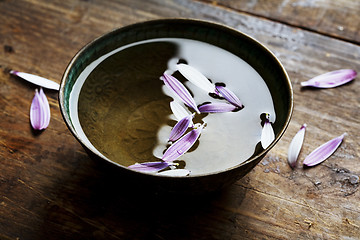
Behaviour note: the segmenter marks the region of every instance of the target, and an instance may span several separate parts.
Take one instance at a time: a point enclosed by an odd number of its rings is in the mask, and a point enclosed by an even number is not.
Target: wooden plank
[[[206,0],[199,0],[213,4],[236,10],[248,14],[269,19],[316,32],[359,44],[360,42],[360,25],[358,24],[360,20],[359,14],[360,10],[360,1],[346,0],[340,0],[336,1],[326,0],[315,1],[307,0],[273,0],[269,1],[265,0],[254,0],[250,1],[244,0],[218,0],[214,1]]]
[[[0,52],[0,81],[1,85],[0,92],[0,156],[2,167],[0,171],[0,237],[6,239],[66,238],[73,239],[142,239],[146,238],[167,239],[355,239],[360,235],[359,177],[360,173],[359,155],[360,101],[357,91],[360,84],[358,80],[339,88],[323,90],[301,90],[299,83],[321,73],[342,68],[360,69],[360,47],[355,45],[272,21],[205,3],[187,0],[119,1],[33,1],[0,1],[0,21],[4,24],[0,29],[0,45],[4,48]],[[28,113],[35,87],[8,75],[4,69],[10,68],[33,73],[59,81],[63,71],[73,55],[87,42],[111,29],[144,20],[175,16],[180,17],[194,17],[223,23],[253,36],[270,48],[281,60],[288,71],[294,86],[295,108],[292,122],[282,140],[252,172],[234,185],[211,197],[168,202],[161,199],[150,200],[136,199],[124,195],[116,180],[92,162],[66,128],[57,105],[57,92],[46,91],[51,105],[52,116],[50,127],[39,135],[33,135],[29,124]],[[317,146],[347,131],[348,135],[338,151],[324,163],[314,168],[303,170],[300,164],[292,171],[286,163],[287,147],[292,137],[304,121],[309,125],[300,161]]]

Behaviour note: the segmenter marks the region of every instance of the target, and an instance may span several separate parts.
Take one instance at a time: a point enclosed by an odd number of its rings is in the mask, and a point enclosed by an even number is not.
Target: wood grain
[[[351,30],[355,35],[348,35],[344,41],[334,38],[331,29],[323,27],[328,20],[318,23],[316,33],[296,27],[297,23],[291,22],[295,12],[288,7],[304,2],[287,1],[282,11],[270,11],[272,15],[260,17],[262,6],[277,6],[278,1],[256,2],[253,8],[257,15],[244,13],[251,10],[220,6],[211,3],[187,0],[157,0],[55,1],[30,0],[26,1],[0,1],[0,85],[0,160],[0,239],[357,239],[360,235],[360,221],[359,184],[360,114],[359,79],[341,87],[323,90],[301,89],[299,83],[324,72],[344,68],[360,69],[360,46],[352,43],[359,41],[358,29],[354,28],[355,21],[344,20],[341,14],[332,14],[334,24],[344,26],[344,31]],[[115,28],[140,21],[168,17],[188,17],[209,20],[225,24],[251,35],[269,47],[279,58],[289,73],[294,88],[295,108],[292,121],[284,137],[259,165],[245,177],[232,186],[219,193],[194,199],[170,199],[148,198],[139,194],[131,195],[122,188],[116,177],[90,160],[84,151],[67,129],[59,111],[56,92],[46,91],[51,107],[51,120],[49,128],[40,134],[34,134],[30,127],[28,114],[35,87],[9,75],[6,69],[14,69],[36,74],[59,81],[64,70],[73,55],[84,45],[96,37]],[[349,133],[344,142],[335,154],[322,164],[311,169],[303,169],[301,164],[305,156],[319,145],[345,132]],[[295,170],[291,170],[287,163],[287,149],[292,137],[305,121],[308,125],[304,146],[300,156],[300,162]],[[317,11],[331,11],[335,3],[328,1],[313,1],[319,6]],[[233,2],[222,2],[229,5]]]
[[[285,24],[315,32],[358,44],[360,43],[360,27],[358,23],[359,21],[360,1],[346,0],[339,0],[335,1],[327,0],[314,1],[310,0],[275,0],[271,1],[263,0],[253,0],[249,1],[245,0],[219,0],[215,1],[205,0],[199,0],[213,4],[236,10],[241,12],[263,18],[271,19]]]

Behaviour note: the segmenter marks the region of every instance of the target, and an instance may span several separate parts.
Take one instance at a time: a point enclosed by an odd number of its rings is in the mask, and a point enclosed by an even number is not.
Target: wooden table
[[[179,0],[152,0],[148,1],[132,0],[18,0],[0,0],[0,112],[0,239],[280,239],[360,239],[360,200],[359,182],[360,168],[360,111],[359,78],[349,84],[337,88],[317,90],[301,89],[300,82],[329,71],[345,68],[360,70],[360,1],[348,0],[324,0],[320,1],[300,0],[260,0],[256,1],[234,0],[211,1]],[[70,59],[85,44],[96,37],[113,29],[140,21],[169,17],[186,17],[203,19],[225,24],[251,35],[269,47],[283,63],[289,74],[294,88],[295,106],[292,120],[284,137],[249,174],[224,191],[209,196],[178,201],[134,199],[126,195],[109,174],[101,169],[90,159],[66,127],[59,110],[56,91],[46,91],[51,107],[51,124],[42,134],[34,134],[29,123],[29,110],[35,87],[9,75],[8,70],[13,69],[39,75],[59,82]],[[342,145],[328,160],[313,168],[302,169],[302,160],[319,145],[345,132],[349,133]],[[305,121],[308,125],[304,144],[297,168],[293,170],[287,164],[287,149],[292,138]]]

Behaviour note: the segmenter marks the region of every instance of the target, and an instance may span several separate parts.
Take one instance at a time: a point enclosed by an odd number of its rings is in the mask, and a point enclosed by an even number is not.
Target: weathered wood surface
[[[330,37],[334,33],[322,27],[323,35],[291,26],[296,24],[290,21],[295,10],[289,5],[282,11],[272,11],[271,19],[246,14],[247,8],[228,8],[211,3],[187,0],[161,0],[143,1],[137,0],[107,1],[42,1],[38,0],[20,1],[0,1],[0,112],[0,183],[0,239],[360,239],[360,219],[359,184],[360,114],[359,79],[339,88],[322,90],[301,89],[299,83],[321,73],[342,68],[360,69],[360,46]],[[245,177],[224,191],[208,197],[172,202],[161,200],[135,199],[125,195],[111,176],[89,159],[84,151],[67,129],[62,119],[57,102],[57,92],[46,91],[51,106],[52,116],[49,128],[39,135],[34,135],[30,128],[28,114],[35,87],[7,74],[6,69],[14,69],[36,74],[59,81],[64,70],[71,58],[85,43],[112,29],[140,21],[165,17],[188,17],[204,19],[226,24],[249,34],[265,44],[278,56],[287,70],[293,83],[295,98],[295,108],[292,121],[284,137],[259,165]],[[335,154],[322,164],[311,169],[303,169],[301,163],[306,155],[322,143],[345,132],[349,133],[344,142]],[[303,122],[309,124],[298,167],[292,171],[286,162],[288,144]],[[340,22],[344,29],[352,29],[359,20],[357,15],[343,22],[342,14],[337,12],[332,15],[334,22]],[[335,1],[320,1],[323,8],[332,7]],[[359,40],[358,30],[352,30],[355,35],[346,37],[355,42]],[[305,17],[296,19],[303,26],[302,20],[315,14],[304,10]],[[270,5],[276,5],[278,1],[265,1]],[[261,9],[261,0],[256,7]]]
[[[360,9],[360,1],[355,0],[338,0],[334,1],[324,0],[274,0],[270,1],[264,0],[217,0],[217,1],[203,0],[213,4],[236,10],[245,13],[274,20],[289,25],[302,28],[322,34],[359,44],[360,42],[360,25],[358,20]]]

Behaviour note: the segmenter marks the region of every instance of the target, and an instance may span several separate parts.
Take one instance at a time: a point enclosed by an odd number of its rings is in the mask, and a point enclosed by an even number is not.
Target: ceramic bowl
[[[200,20],[188,19],[161,19],[138,23],[120,28],[101,36],[88,44],[79,51],[70,62],[63,76],[59,93],[59,102],[61,111],[66,124],[71,132],[93,159],[109,166],[117,171],[124,183],[138,187],[167,192],[196,194],[215,191],[235,182],[252,170],[273,146],[277,143],[284,133],[289,123],[293,108],[293,95],[291,83],[285,69],[280,62],[269,49],[253,38],[241,32],[223,25]],[[148,53],[136,48],[128,58],[123,58],[109,64],[102,73],[95,76],[89,74],[84,81],[88,88],[80,94],[81,87],[80,80],[83,73],[92,71],[94,63],[116,49],[141,41],[145,41],[160,38],[168,38],[189,39],[212,45],[222,49],[240,58],[248,64],[261,76],[270,92],[277,120],[272,124],[275,134],[275,139],[265,150],[258,146],[250,158],[243,162],[232,166],[205,173],[183,177],[163,176],[138,172],[125,167],[132,163],[127,161],[129,155],[141,158],[141,151],[135,152],[131,149],[131,144],[139,144],[137,137],[128,129],[124,130],[126,124],[141,118],[145,119],[159,111],[156,105],[147,104],[146,100],[153,103],[152,95],[147,96],[148,90],[153,87],[144,82],[138,87],[142,91],[139,95],[131,90],[126,90],[128,85],[125,81],[138,81],[136,75],[123,78],[128,80],[114,82],[112,79],[124,77],[115,69],[131,68],[135,71],[145,71],[143,66],[134,66],[136,61]],[[163,53],[159,51],[154,54],[153,59],[147,64],[157,75],[159,58]],[[136,109],[129,114],[121,114],[112,117],[113,110],[109,111],[110,107],[116,110],[129,108]],[[122,148],[111,155],[109,152],[119,144],[124,144]],[[111,124],[122,124],[123,128],[112,128]],[[102,122],[113,118],[117,118],[106,125]],[[133,95],[132,98],[121,98],[125,94]],[[123,137],[122,142],[116,141],[119,135]],[[86,137],[88,132],[92,134],[91,139]],[[162,64],[159,68],[166,68],[166,63]],[[147,147],[145,140],[139,142]],[[82,103],[78,100],[83,98],[87,100]],[[154,142],[151,137],[147,144]],[[107,133],[107,143],[103,140]],[[80,115],[83,117],[79,124]],[[116,103],[123,103],[119,107]]]

